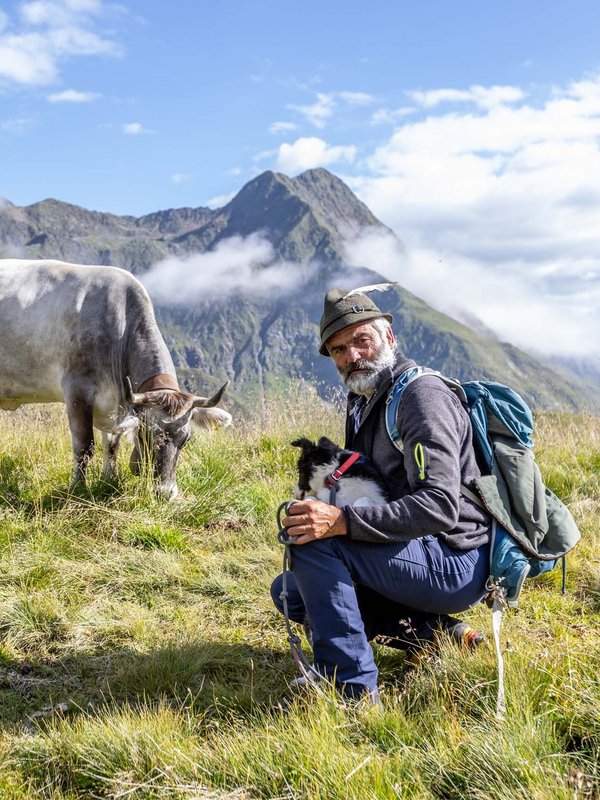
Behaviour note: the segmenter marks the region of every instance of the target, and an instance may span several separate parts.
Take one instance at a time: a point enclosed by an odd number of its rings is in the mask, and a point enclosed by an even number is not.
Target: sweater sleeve
[[[386,504],[362,507],[349,507],[345,509],[349,525],[349,536],[353,539],[376,542],[406,541],[426,535],[452,531],[458,523],[461,479],[461,452],[465,429],[464,413],[457,398],[444,386],[422,377],[407,388],[398,409],[398,427],[404,446],[403,463],[411,493]]]

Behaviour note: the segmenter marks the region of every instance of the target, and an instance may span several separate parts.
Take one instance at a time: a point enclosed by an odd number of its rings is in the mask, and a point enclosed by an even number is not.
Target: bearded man
[[[399,351],[391,325],[392,316],[381,311],[367,295],[335,288],[326,293],[320,327],[322,355],[332,358],[349,391],[345,447],[366,454],[379,468],[392,500],[385,504],[338,508],[317,500],[295,501],[282,522],[292,537],[292,571],[288,583],[288,606],[291,619],[310,624],[315,669],[336,683],[344,695],[378,700],[378,672],[369,641],[384,635],[386,644],[411,649],[433,639],[439,630],[466,644],[475,645],[483,638],[452,615],[482,600],[489,571],[490,517],[461,493],[461,484],[469,485],[480,473],[473,448],[470,419],[458,399],[437,375],[424,375],[408,384],[397,410],[397,427],[403,443],[403,453],[393,445],[385,425],[386,399],[396,378],[417,365]],[[274,603],[282,611],[280,575],[270,588]]]

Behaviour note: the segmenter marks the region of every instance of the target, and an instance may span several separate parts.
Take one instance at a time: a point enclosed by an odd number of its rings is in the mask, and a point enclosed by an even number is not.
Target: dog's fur
[[[351,456],[353,451],[343,449],[324,436],[316,443],[306,438],[295,439],[291,444],[302,449],[302,453],[298,461],[299,480],[294,495],[296,499],[314,498],[330,503],[330,489],[325,483],[325,479]],[[360,460],[355,462],[343,475],[339,480],[335,504],[339,507],[347,505],[369,505],[386,503],[389,499],[382,477],[376,467],[363,455]]]

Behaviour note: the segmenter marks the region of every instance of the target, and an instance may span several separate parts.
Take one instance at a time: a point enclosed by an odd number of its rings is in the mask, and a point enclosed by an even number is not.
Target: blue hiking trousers
[[[357,541],[342,537],[334,537],[291,547],[292,575],[288,575],[288,603],[291,620],[300,621],[307,615],[313,631],[313,652],[315,665],[321,673],[335,680],[350,697],[377,689],[377,671],[360,610],[356,587],[365,587],[388,599],[411,609],[429,614],[450,614],[463,611],[484,598],[486,581],[489,575],[489,543],[469,551],[455,551],[435,536],[424,536],[407,542],[384,544]],[[273,582],[271,594],[278,609],[284,611],[280,596],[282,575]]]

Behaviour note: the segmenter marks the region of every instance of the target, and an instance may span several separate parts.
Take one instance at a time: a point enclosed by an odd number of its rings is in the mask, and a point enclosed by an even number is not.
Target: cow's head
[[[158,493],[167,499],[173,499],[177,496],[176,467],[179,453],[191,436],[191,422],[203,428],[225,426],[231,424],[231,415],[222,409],[215,408],[228,384],[227,382],[210,399],[177,390],[156,390],[139,393],[132,392],[129,384],[128,400],[129,409],[126,415],[114,429],[115,434],[134,433],[134,447],[129,464],[134,474],[139,474],[145,463],[151,461]]]

